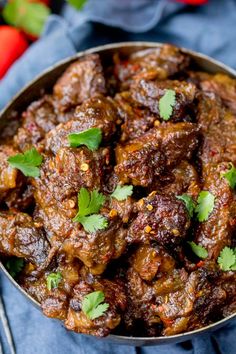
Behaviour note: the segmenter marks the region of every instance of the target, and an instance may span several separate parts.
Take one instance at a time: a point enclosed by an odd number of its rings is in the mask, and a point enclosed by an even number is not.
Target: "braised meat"
[[[44,96],[43,98],[37,101],[32,103],[28,108],[22,115],[22,126],[18,130],[17,134],[14,138],[15,145],[22,151],[26,150],[36,145],[41,142],[47,132],[51,131],[58,123],[58,119],[53,105],[52,96]]]
[[[131,182],[134,185],[143,186],[145,187],[152,183],[162,173],[167,169],[175,165],[183,159],[191,158],[193,152],[197,146],[198,138],[198,130],[197,126],[191,123],[180,123],[176,124],[164,123],[156,128],[154,128],[144,134],[139,138],[132,140],[123,145],[118,145],[116,149],[116,154],[117,166],[115,166],[115,170],[123,184]]]
[[[159,245],[169,246],[178,244],[182,239],[186,237],[187,231],[190,225],[189,217],[187,211],[182,202],[176,199],[176,197],[163,195],[152,192],[147,198],[143,198],[138,203],[139,212],[137,216],[131,224],[128,233],[128,241],[131,243],[145,243],[149,241],[156,241]]]
[[[58,79],[52,89],[20,112],[13,112],[7,126],[2,129],[0,151],[0,258],[5,267],[25,291],[39,303],[45,316],[62,320],[68,330],[101,337],[111,333],[129,336],[168,336],[201,328],[236,312],[236,102],[235,79],[223,74],[210,74],[196,71],[196,63],[179,49],[170,45],[163,45],[157,48],[138,51],[127,56],[120,52],[108,60],[96,54],[87,55],[73,62]]]
[[[221,98],[226,106],[236,115],[236,81],[227,75],[219,73],[212,75],[202,72],[190,72],[190,78],[205,92],[210,92],[214,93]]]
[[[149,109],[143,107],[133,100],[131,96],[130,91],[127,91],[119,93],[115,96],[115,100],[117,103],[118,113],[122,123],[121,127],[122,135],[120,140],[123,142],[128,140],[137,138],[147,131],[155,125],[159,125],[160,122],[157,119],[156,115],[151,113]]]
[[[183,81],[171,80],[160,81],[156,80],[146,80],[142,79],[139,81],[135,81],[131,87],[131,97],[141,105],[147,108],[149,108],[152,113],[157,114],[160,119],[159,107],[157,103],[164,95],[166,91],[171,89],[175,91],[176,95],[176,100],[172,115],[172,120],[179,121],[184,120],[186,113],[186,109],[193,101],[195,97],[196,89],[192,83],[188,83]]]
[[[43,229],[35,222],[32,219],[28,214],[17,212],[1,212],[0,217],[1,232],[0,247],[0,253],[9,256],[16,256],[20,258],[24,258],[37,266],[42,266],[46,261],[50,248]]]
[[[204,222],[199,225],[196,232],[196,242],[205,247],[208,251],[208,257],[212,259],[216,260],[224,246],[230,246],[232,242],[234,234],[236,230],[236,195],[225,179],[221,177],[222,173],[228,170],[229,163],[221,163],[217,165],[210,164],[205,165],[203,170],[204,180],[203,189],[209,191],[214,195],[215,199],[214,209],[207,221]]]
[[[166,44],[158,48],[143,50],[137,52],[132,54],[127,58],[123,60],[119,58],[119,55],[115,56],[115,65],[114,70],[116,76],[121,83],[122,89],[128,87],[133,80],[137,78],[145,78],[156,79],[164,80],[180,71],[180,72],[188,67],[189,62],[189,58],[185,55],[177,48]]]
[[[95,279],[93,281],[88,283],[83,281],[75,286],[73,290],[73,294],[70,303],[68,314],[65,323],[66,328],[80,333],[91,334],[98,336],[104,336],[110,333],[110,331],[117,327],[121,321],[121,315],[124,311],[126,307],[126,297],[124,283],[118,281],[103,279],[99,280]],[[81,304],[83,297],[94,291],[103,291],[106,302],[109,306],[108,309],[104,315],[93,320],[89,319],[81,310]]]
[[[57,106],[59,110],[63,112],[67,110],[72,107],[76,106],[82,103],[87,99],[99,93],[103,94],[106,92],[105,85],[105,80],[103,74],[103,69],[100,60],[99,56],[97,54],[93,54],[81,59],[70,65],[65,72],[59,79],[55,85],[53,91]]]
[[[218,97],[213,93],[203,95],[200,100],[198,110],[197,118],[203,134],[203,143],[199,150],[200,159],[203,164],[210,162],[218,163],[228,161],[236,164],[235,156],[236,158],[236,118],[234,114],[223,106],[219,97]]]
[[[118,120],[117,111],[114,103],[111,98],[107,98],[102,96],[98,96],[85,101],[81,106],[77,107],[74,113],[73,119],[66,123],[58,125],[58,126],[47,134],[45,138],[45,147],[47,151],[51,150],[54,154],[59,148],[69,146],[68,137],[67,139],[68,134],[81,132],[87,129],[96,127],[101,129],[105,140],[109,141],[116,130],[116,121]]]

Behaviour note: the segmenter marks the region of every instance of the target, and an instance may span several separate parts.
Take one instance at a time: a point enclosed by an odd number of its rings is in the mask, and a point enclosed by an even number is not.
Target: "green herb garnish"
[[[7,2],[3,10],[2,14],[5,21],[9,24],[21,29],[26,32],[37,37],[41,35],[46,21],[50,13],[50,9],[45,4],[38,2],[32,2],[28,0],[12,0]]]
[[[234,189],[236,188],[236,169],[232,163],[230,163],[230,169],[226,172],[221,174],[221,177],[224,177],[228,182],[231,188]]]
[[[213,210],[214,208],[214,203],[215,199],[214,195],[207,191],[201,191],[198,197],[197,201],[197,205],[195,209],[196,213],[197,213],[197,217],[200,222],[206,221]]]
[[[88,0],[67,0],[69,4],[78,10],[82,10],[82,9]]]
[[[165,92],[165,94],[160,98],[159,103],[159,113],[161,118],[165,120],[169,120],[171,117],[176,100],[176,95],[175,91],[171,89],[167,89]]]
[[[104,303],[105,297],[104,293],[101,291],[95,291],[85,296],[82,302],[82,310],[86,315],[89,319],[93,320],[101,316],[106,312],[109,307],[109,303]]]
[[[195,207],[195,203],[192,198],[192,197],[186,194],[182,194],[184,195],[177,196],[176,198],[184,202],[186,208],[189,214],[190,218],[192,218],[194,213]]]
[[[127,197],[131,196],[133,192],[133,187],[132,185],[128,185],[124,186],[117,185],[116,189],[114,191],[111,195],[111,196],[119,201],[123,201],[123,200],[127,199]]]
[[[92,151],[97,150],[102,140],[102,132],[100,128],[90,128],[90,129],[83,131],[79,133],[72,133],[68,135],[68,140],[69,142],[71,147],[78,147],[82,145],[86,145],[88,149]]]
[[[59,272],[55,273],[50,273],[47,277],[46,279],[47,285],[48,290],[50,291],[55,288],[58,288],[59,283],[60,283],[63,278],[61,273]]]
[[[18,169],[26,176],[35,177],[39,177],[40,173],[39,167],[41,164],[43,160],[43,158],[34,147],[33,149],[28,150],[23,153],[17,154],[8,158],[8,161],[11,167]]]
[[[223,271],[236,270],[236,250],[226,246],[222,249],[217,261],[220,267]]]
[[[188,242],[188,243],[190,246],[192,250],[198,257],[203,259],[207,258],[208,254],[208,252],[205,248],[201,246],[196,244],[195,242],[191,241],[192,242]]]
[[[86,188],[82,188],[78,194],[78,204],[79,210],[77,214],[73,220],[75,222],[79,222],[84,226],[85,231],[90,232],[95,232],[98,230],[104,229],[108,226],[107,220],[104,216],[97,214],[99,212],[105,201],[105,196],[101,193],[96,190],[89,192]]]
[[[108,225],[107,219],[103,216],[98,214],[94,214],[89,216],[84,216],[78,217],[77,221],[81,223],[86,231],[90,233],[96,232],[96,231],[100,230],[105,229]]]
[[[5,266],[8,271],[13,278],[15,278],[18,273],[20,273],[24,266],[24,259],[15,257],[10,259],[6,262]]]

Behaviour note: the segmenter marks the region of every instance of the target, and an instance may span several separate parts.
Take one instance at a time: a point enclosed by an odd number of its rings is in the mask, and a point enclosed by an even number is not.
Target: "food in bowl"
[[[236,210],[235,188],[236,184],[236,97],[235,80],[223,74],[210,74],[198,71],[189,56],[176,47],[165,45],[136,52],[124,58],[119,52],[114,56],[112,66],[103,64],[98,54],[90,54],[79,59],[69,66],[53,87],[52,92],[45,93],[29,106],[19,117],[13,117],[1,134],[0,159],[0,225],[1,229],[0,244],[1,261],[23,289],[41,304],[42,311],[46,316],[62,320],[68,330],[99,336],[104,336],[113,333],[129,336],[168,336],[200,328],[236,312],[236,252],[235,248]]]

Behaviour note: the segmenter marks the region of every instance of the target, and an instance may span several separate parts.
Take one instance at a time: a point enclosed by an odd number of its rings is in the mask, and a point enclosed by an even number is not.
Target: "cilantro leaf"
[[[8,161],[11,167],[18,169],[26,176],[35,177],[39,177],[40,173],[40,171],[38,167],[41,165],[43,158],[34,147],[31,149],[26,151],[22,154],[17,154],[8,158]]]
[[[235,250],[231,249],[231,248],[226,246],[222,249],[218,258],[217,261],[220,267],[223,271],[235,270],[236,257]],[[231,268],[233,267],[234,269]]]
[[[85,188],[83,186],[78,194],[78,205],[79,209],[78,213],[76,217],[86,216],[97,213],[99,212],[105,201],[105,197],[101,192],[100,194],[97,190],[93,190],[93,191],[89,193],[89,191]]]
[[[59,272],[55,273],[51,273],[47,276],[46,281],[48,290],[50,291],[55,288],[57,288],[59,284],[63,278],[62,279],[62,274]]]
[[[46,20],[50,13],[50,9],[44,4],[39,2],[32,2],[28,0],[12,0],[7,2],[2,12],[4,20],[9,24],[21,29],[30,34],[36,36],[40,36],[43,30]]]
[[[187,210],[189,214],[190,218],[192,218],[194,213],[195,208],[195,204],[191,196],[187,195],[188,194],[185,194],[175,197],[179,200],[183,201]]]
[[[160,98],[159,103],[159,113],[161,118],[165,120],[169,120],[170,119],[173,112],[173,108],[175,104],[176,100],[176,95],[175,91],[171,89],[167,89],[165,92],[165,94]]]
[[[127,199],[127,197],[131,196],[133,192],[133,187],[132,185],[128,185],[124,186],[117,185],[116,189],[114,191],[110,196],[120,201]]]
[[[99,230],[105,229],[108,225],[108,221],[107,220],[104,216],[97,214],[92,214],[94,215],[86,216],[81,216],[77,217],[76,221],[81,223],[83,226],[86,232],[91,233],[95,232]]]
[[[15,278],[18,273],[23,269],[24,265],[24,260],[21,258],[13,257],[6,262],[5,266],[8,271],[13,278]]]
[[[193,242],[188,242],[188,243],[190,246],[192,250],[198,257],[203,259],[207,258],[208,254],[208,252],[205,248],[201,246],[196,244],[196,243],[192,241]]]
[[[101,193],[96,190],[90,192],[85,188],[82,187],[78,195],[78,204],[79,210],[77,214],[72,221],[76,222],[80,222],[83,226],[86,231],[91,233],[101,229],[105,229],[108,225],[107,219],[104,216],[97,214],[99,212],[105,201],[105,196]]]
[[[86,315],[89,319],[93,320],[103,315],[105,311],[109,308],[109,304],[107,303],[103,303],[105,299],[105,294],[101,291],[95,291],[85,296],[82,302],[82,310]]]
[[[78,10],[81,10],[84,6],[88,0],[67,0],[69,4]]]
[[[232,163],[230,163],[230,167],[231,167],[227,172],[223,173],[222,174],[221,176],[225,178],[228,182],[231,188],[234,189],[236,188],[236,169]]]
[[[72,133],[68,135],[68,140],[70,144],[71,147],[78,147],[82,145],[86,145],[85,146],[92,151],[97,150],[102,140],[102,132],[100,128],[91,128],[78,133]]]
[[[208,219],[209,215],[213,210],[214,208],[214,204],[215,198],[213,194],[212,194],[208,191],[201,191],[198,197],[197,201],[197,205],[195,209],[196,213],[197,213],[197,217],[200,222],[206,221]]]

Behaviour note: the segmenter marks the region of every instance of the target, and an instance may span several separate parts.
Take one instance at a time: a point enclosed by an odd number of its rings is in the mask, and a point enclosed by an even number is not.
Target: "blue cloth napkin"
[[[208,5],[195,8],[175,3],[170,0],[89,0],[84,9],[80,14],[66,4],[60,16],[52,15],[47,24],[42,38],[38,41],[19,59],[0,83],[0,110],[4,107],[12,96],[28,82],[43,70],[57,61],[89,47],[112,42],[141,40],[169,42],[205,53],[222,61],[236,69],[236,33],[235,29],[236,17],[236,0],[210,0]],[[67,332],[59,321],[46,318],[25,299],[1,273],[0,276],[0,288],[14,340],[17,354],[152,354],[156,353],[163,354],[236,354],[236,322],[232,323],[226,327],[211,334],[206,334],[181,344],[139,348],[116,345],[89,337]],[[9,346],[0,323],[0,341],[4,354],[10,354]]]

